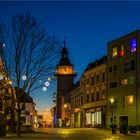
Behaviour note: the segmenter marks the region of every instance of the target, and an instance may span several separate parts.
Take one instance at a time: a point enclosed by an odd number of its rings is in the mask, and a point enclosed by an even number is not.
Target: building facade
[[[105,127],[106,125],[106,106],[107,94],[106,90],[107,78],[106,74],[107,66],[107,57],[104,57],[94,62],[88,64],[88,65],[80,79],[79,83],[78,81],[77,83],[71,92],[71,126],[74,127]]]
[[[129,126],[139,126],[140,124],[140,30],[138,30],[114,40],[108,43],[108,77],[107,75],[108,81],[108,107],[107,112],[108,110],[107,120],[108,128],[110,123],[115,123],[120,127],[125,124]]]
[[[80,83],[81,91],[83,95],[83,100],[84,98],[83,104],[81,107],[82,111],[83,110],[84,120],[84,127],[105,127],[106,125],[106,101],[107,97],[106,86],[107,81],[106,77],[107,61],[107,57],[104,57],[92,63],[89,63],[83,75],[80,80]]]
[[[21,116],[21,120],[22,128],[24,128],[28,127],[33,128],[35,124],[35,118],[36,114],[35,107],[35,103],[34,103],[32,98],[33,97],[28,96],[24,97],[24,100],[21,100],[20,106],[22,107]]]
[[[83,115],[81,115],[82,112],[81,107],[82,103],[83,105],[83,95],[81,95],[80,88],[80,81],[78,81],[75,85],[73,89],[70,93],[71,97],[70,103],[71,109],[70,111],[71,115],[71,127],[82,127],[83,125]]]

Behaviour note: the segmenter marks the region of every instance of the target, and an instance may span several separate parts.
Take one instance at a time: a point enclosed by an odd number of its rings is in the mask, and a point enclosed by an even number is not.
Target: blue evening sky
[[[23,13],[24,9],[29,8],[32,14],[39,19],[46,28],[50,34],[56,33],[55,34],[62,42],[65,36],[66,37],[68,50],[69,50],[69,55],[71,62],[75,65],[74,67],[78,74],[78,80],[88,63],[94,61],[107,53],[107,42],[115,39],[123,35],[138,29],[140,29],[140,1],[131,2],[133,1],[123,1],[125,2],[119,1],[107,1],[87,1],[89,2],[83,1],[76,1],[78,2],[72,1],[44,1],[40,2],[34,1],[27,2],[29,1],[15,2],[11,1],[4,2],[0,1],[0,16],[4,18],[8,18],[11,13],[14,14]],[[38,110],[44,110],[51,107],[53,105],[52,100],[52,94],[57,88],[53,85],[49,87],[47,92],[43,92],[42,90],[38,90],[32,94]]]

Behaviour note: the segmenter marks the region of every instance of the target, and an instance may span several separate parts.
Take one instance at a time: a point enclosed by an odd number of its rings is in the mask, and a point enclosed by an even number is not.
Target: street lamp
[[[110,99],[111,111],[111,115],[110,122],[110,126],[112,129],[112,134],[116,134],[116,126],[117,128],[116,121],[116,116],[114,116],[114,111],[115,99],[113,98]]]
[[[65,123],[65,128],[66,126],[66,112],[67,104],[64,104],[65,112],[65,119],[64,117]]]

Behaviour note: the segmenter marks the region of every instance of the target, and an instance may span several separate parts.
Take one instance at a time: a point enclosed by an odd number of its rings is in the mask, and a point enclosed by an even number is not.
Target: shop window
[[[133,38],[130,42],[130,49],[131,53],[134,53],[136,50],[136,38]]]
[[[112,56],[115,57],[118,55],[117,48],[118,47],[116,47],[112,49]]]
[[[91,125],[91,113],[86,113],[85,117],[86,115],[86,123],[87,127],[89,125]]]
[[[130,96],[125,96],[125,107],[133,107],[134,103],[134,96],[132,95],[128,95]]]

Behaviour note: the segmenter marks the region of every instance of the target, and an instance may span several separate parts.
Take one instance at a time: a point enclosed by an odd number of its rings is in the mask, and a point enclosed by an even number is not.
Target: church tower
[[[62,49],[61,53],[61,57],[58,65],[57,66],[57,73],[55,74],[57,78],[57,98],[56,107],[57,117],[57,121],[61,121],[62,121],[63,117],[62,116],[64,109],[63,111],[64,107],[64,103],[69,102],[70,98],[69,91],[72,90],[74,83],[74,78],[77,74],[74,72],[74,68],[73,68],[74,66],[72,65],[70,60],[68,56],[68,51],[66,47],[66,43],[64,40],[64,47]],[[59,126],[59,122],[58,123]]]

